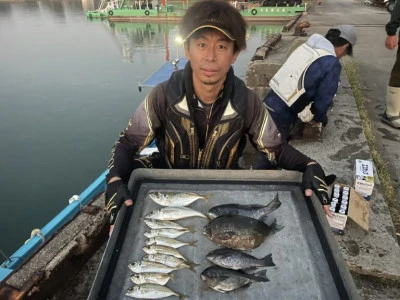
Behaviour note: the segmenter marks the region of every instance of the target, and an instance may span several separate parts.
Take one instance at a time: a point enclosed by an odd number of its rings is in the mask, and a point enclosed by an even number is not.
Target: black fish
[[[224,247],[242,250],[248,250],[256,248],[262,244],[266,237],[270,234],[272,227],[264,223],[253,218],[237,215],[223,215],[209,222],[204,228],[203,234],[205,234],[211,241]]]
[[[259,259],[253,256],[242,251],[228,248],[222,248],[212,251],[207,254],[206,258],[211,262],[221,267],[237,270],[242,269],[251,269],[256,267],[260,267],[275,266],[275,265],[272,259],[272,254],[268,254],[263,258]]]
[[[279,208],[282,205],[279,199],[278,192],[273,200],[269,204],[265,205],[254,204],[254,205],[227,204],[226,204],[213,207],[209,210],[207,214],[210,219],[213,219],[219,216],[228,214],[233,215],[240,215],[249,217],[254,218],[260,221],[263,217]]]
[[[269,280],[266,275],[264,270],[254,274],[248,274],[241,271],[231,270],[216,266],[212,266],[204,270],[200,275],[203,281],[210,287],[215,290],[222,292],[227,292],[235,290],[241,288],[245,287],[249,287],[253,282],[268,282]]]

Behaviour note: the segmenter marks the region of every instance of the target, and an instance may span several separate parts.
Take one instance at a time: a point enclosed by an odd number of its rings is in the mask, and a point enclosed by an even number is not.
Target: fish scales
[[[254,204],[250,205],[232,204],[226,204],[215,206],[210,209],[207,214],[210,219],[213,219],[219,216],[230,214],[233,215],[240,215],[250,217],[255,219],[260,220],[267,215],[271,213],[280,207],[281,203],[279,199],[279,195],[278,192],[272,201],[266,205]]]
[[[183,207],[188,205],[198,200],[203,200],[207,202],[211,195],[203,195],[192,192],[181,193],[167,192],[150,192],[149,195],[152,200],[158,204],[162,206],[166,206]]]
[[[175,238],[179,237],[186,233],[189,233],[194,232],[194,228],[191,230],[179,230],[168,228],[162,228],[158,229],[151,229],[151,230],[144,233],[145,236],[149,238],[159,237],[162,236],[162,237]]]
[[[152,283],[156,284],[165,285],[169,280],[174,278],[174,274],[154,273],[136,273],[130,277],[133,283],[138,284]]]
[[[215,243],[225,247],[241,250],[248,250],[256,248],[262,244],[267,236],[270,234],[272,228],[265,223],[249,217],[237,215],[223,215],[212,220],[205,226],[203,232],[209,239]]]
[[[179,241],[179,240],[167,237],[159,236],[155,236],[157,237],[150,238],[146,241],[146,245],[162,245],[171,247],[176,249],[185,246],[193,246],[195,245],[197,241],[185,242]]]
[[[269,280],[265,273],[265,271],[261,271],[254,274],[248,274],[241,271],[232,270],[224,268],[217,266],[213,266],[205,269],[201,274],[201,279],[211,288],[220,292],[227,292],[235,290],[241,288],[245,287],[249,287],[252,283],[257,282],[268,282]]]
[[[184,207],[163,207],[165,208],[158,209],[147,214],[144,218],[147,219],[152,219],[163,220],[172,221],[186,218],[197,217],[201,217],[207,219],[207,216],[206,216],[200,212],[190,208]]]
[[[128,265],[129,268],[132,272],[137,273],[169,273],[178,269],[156,262],[143,261],[145,260],[141,261],[137,261]]]
[[[181,230],[186,232],[188,231],[193,232],[193,230],[194,226],[190,226],[186,227],[182,226],[181,225],[177,223],[172,221],[162,220],[149,219],[145,219],[144,222],[152,229],[170,229]]]
[[[222,248],[211,251],[207,254],[206,258],[211,262],[221,267],[237,270],[244,269],[251,269],[257,267],[261,267],[276,266],[272,259],[272,254],[269,254],[264,257],[260,259],[253,256],[242,251],[228,248]]]
[[[176,296],[180,298],[185,298],[186,296],[178,293],[174,291],[169,288],[162,285],[154,284],[150,283],[146,283],[146,284],[137,285],[131,288],[127,289],[126,294],[126,296],[142,299],[157,299],[164,298],[170,296]]]

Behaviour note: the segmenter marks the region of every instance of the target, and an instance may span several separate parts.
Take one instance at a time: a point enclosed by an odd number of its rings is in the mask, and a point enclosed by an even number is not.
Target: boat
[[[154,5],[148,0],[144,1],[140,0],[130,3],[125,0],[102,0],[97,10],[87,11],[86,15],[88,19],[107,19],[111,21],[153,20],[166,21],[179,21],[185,13],[186,9],[190,6],[190,0],[175,1],[173,5],[166,2],[166,0],[162,0],[160,5]],[[300,0],[266,0],[261,3],[257,2],[242,2],[234,1],[232,3],[240,12],[247,21],[274,21],[287,20],[293,18],[307,10],[307,3],[304,3]]]

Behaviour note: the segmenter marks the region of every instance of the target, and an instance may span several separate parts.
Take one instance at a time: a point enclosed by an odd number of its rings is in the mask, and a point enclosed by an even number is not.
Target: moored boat
[[[187,9],[190,5],[190,0],[184,0],[178,3],[174,2],[174,5],[165,3],[167,2],[162,0],[160,5],[154,5],[149,1],[137,1],[129,3],[125,0],[109,0],[111,1],[102,0],[97,10],[86,12],[86,16],[90,19],[100,18],[112,21],[146,20],[175,21],[179,21],[182,17]],[[307,10],[307,3],[303,4],[300,0],[266,0],[260,3],[241,2],[233,1],[232,4],[237,8],[247,21],[256,21],[269,20],[273,21],[290,19]]]

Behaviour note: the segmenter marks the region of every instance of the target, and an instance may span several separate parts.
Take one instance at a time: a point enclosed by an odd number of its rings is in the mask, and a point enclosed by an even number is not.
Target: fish
[[[228,248],[221,248],[212,251],[207,254],[206,257],[208,260],[218,266],[235,270],[246,270],[252,269],[258,267],[263,267],[276,266],[272,258],[272,254],[269,254],[264,257],[260,259],[239,250],[232,249]]]
[[[182,226],[179,224],[175,222],[171,221],[161,220],[149,219],[145,219],[144,221],[148,227],[149,226],[152,229],[170,229],[181,230],[187,232],[187,231],[192,232],[194,232],[194,227],[193,225],[186,227]]]
[[[136,273],[130,277],[133,283],[138,284],[152,283],[155,284],[165,285],[169,280],[174,278],[174,274],[154,273]]]
[[[165,228],[155,229],[151,229],[151,230],[144,233],[145,236],[149,238],[152,238],[161,236],[171,238],[176,238],[186,233],[191,233],[195,232],[194,226],[193,228],[186,230],[181,230]]]
[[[255,219],[260,220],[268,214],[270,214],[281,206],[281,201],[280,203],[278,192],[272,201],[266,205],[255,204],[251,205],[229,204],[225,204],[212,207],[208,212],[207,215],[211,220],[219,216],[226,215],[226,214],[247,216]]]
[[[207,268],[202,272],[200,276],[203,281],[210,287],[215,290],[221,292],[227,292],[235,290],[240,288],[249,287],[252,283],[257,282],[268,282],[269,280],[264,271],[260,271],[256,273],[252,274],[248,274],[242,271],[232,270],[224,268],[217,266],[212,266]]]
[[[247,250],[254,249],[260,246],[271,232],[272,231],[272,227],[256,219],[244,216],[236,215],[223,215],[212,220],[204,227],[203,234],[216,244],[226,247],[241,250]]]
[[[194,266],[195,267],[199,265],[191,261],[182,259],[183,258],[178,258],[174,256],[165,254],[150,254],[143,257],[143,260],[148,261],[161,263],[168,266],[179,269],[188,268],[194,270]]]
[[[144,216],[145,219],[150,219],[165,220],[172,221],[186,218],[195,217],[201,217],[207,219],[207,216],[193,209],[185,207],[163,207],[165,208],[158,209],[151,212]]]
[[[158,245],[150,245],[152,246],[147,246],[143,247],[144,252],[148,254],[162,254],[171,255],[175,257],[180,258],[186,261],[188,261],[178,250],[171,247]]]
[[[198,242],[197,241],[185,242],[179,241],[179,240],[167,237],[159,236],[155,236],[157,237],[150,238],[146,241],[146,245],[160,245],[169,246],[176,249],[185,246],[196,246],[194,245]]]
[[[156,262],[143,261],[145,260],[141,261],[137,261],[129,264],[128,266],[131,271],[135,273],[169,273],[173,271],[177,270],[177,268],[172,267]]]
[[[158,299],[167,297],[172,296],[176,296],[180,299],[187,298],[187,296],[176,292],[165,286],[156,284],[148,283],[144,283],[146,284],[137,285],[133,287],[126,290],[126,296],[142,299]]]
[[[149,195],[152,200],[158,204],[162,206],[166,206],[183,207],[188,205],[198,200],[203,200],[208,203],[209,199],[212,195],[202,195],[195,193],[191,192],[185,193],[163,192],[150,192]]]

